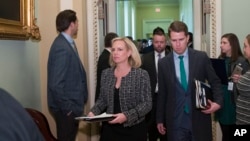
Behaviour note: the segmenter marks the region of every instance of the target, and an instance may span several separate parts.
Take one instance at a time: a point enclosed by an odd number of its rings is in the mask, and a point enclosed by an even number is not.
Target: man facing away
[[[159,27],[158,27],[154,29],[153,32],[152,44],[154,51],[142,55],[142,60],[143,64],[142,64],[141,68],[145,69],[149,74],[150,78],[151,89],[152,99],[153,104],[152,109],[148,115],[147,113],[146,120],[148,127],[148,137],[149,141],[157,141],[157,140],[159,137],[161,141],[163,141],[166,136],[164,135],[162,135],[158,132],[156,122],[156,107],[158,91],[157,73],[158,69],[157,67],[158,65],[158,60],[164,57],[165,57],[165,55],[169,53],[169,50],[166,49],[166,38],[165,33],[163,29]]]
[[[100,84],[101,78],[101,74],[103,70],[110,67],[109,61],[111,49],[112,41],[115,37],[119,37],[118,36],[116,33],[110,32],[109,34],[108,32],[104,39],[104,44],[105,48],[102,52],[98,59],[97,68],[97,82],[96,86],[95,101],[98,99],[100,91]]]
[[[48,86],[47,90],[48,96],[48,104],[50,111],[51,111],[56,122],[57,136],[59,141],[74,141],[78,130],[79,122],[74,118],[83,114],[84,104],[86,103],[88,96],[86,74],[83,66],[80,59],[74,42],[73,37],[77,35],[78,27],[78,21],[76,16],[76,12],[72,10],[64,10],[59,13],[56,18],[56,27],[59,34],[55,39],[52,45],[49,53],[48,66]]]
[[[189,40],[188,29],[185,23],[178,21],[174,21],[169,25],[168,31],[173,51],[164,58],[159,61],[158,66],[158,80],[159,88],[157,100],[157,114],[156,118],[158,131],[162,134],[167,134],[168,140],[171,141],[212,141],[212,127],[211,114],[220,109],[223,102],[223,94],[220,80],[217,76],[212,66],[209,58],[205,52],[195,50],[187,46]],[[195,102],[195,87],[194,78],[203,82],[207,81],[211,86],[213,100],[208,100],[209,106],[202,110],[200,109],[196,109]]]

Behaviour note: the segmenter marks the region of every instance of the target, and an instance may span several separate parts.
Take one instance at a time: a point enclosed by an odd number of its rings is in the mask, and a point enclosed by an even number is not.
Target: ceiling
[[[137,2],[137,4],[179,4],[179,0],[136,0]]]
[[[137,4],[142,5],[159,5],[157,4],[164,5],[178,5],[179,4],[179,0],[115,0],[118,1],[137,1]]]

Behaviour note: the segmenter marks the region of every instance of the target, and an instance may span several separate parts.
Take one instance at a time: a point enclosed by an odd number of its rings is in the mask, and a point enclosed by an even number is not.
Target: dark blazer
[[[157,80],[157,76],[156,67],[155,60],[154,51],[150,52],[146,54],[143,54],[142,57],[142,64],[141,68],[146,70],[148,73],[150,78],[151,92],[153,95],[155,92],[155,91]]]
[[[150,79],[151,91],[152,95],[154,95],[157,81],[157,73],[155,61],[155,52],[153,51],[146,54],[143,54],[141,58],[142,58],[142,64],[141,68],[144,69],[148,72]],[[167,49],[165,52],[165,54],[166,56],[169,52]]]
[[[95,98],[95,102],[98,99],[100,91],[100,84],[101,78],[101,74],[103,70],[110,67],[109,61],[110,53],[107,49],[104,49],[100,56],[99,57],[97,65],[97,78],[96,89]]]
[[[217,76],[214,70],[208,57],[205,52],[198,51],[188,48],[189,64],[189,79],[188,86],[191,91],[191,100],[192,108],[191,106],[192,114],[192,129],[195,141],[212,141],[211,115],[202,113],[201,111],[196,109],[195,104],[195,87],[194,78],[204,82],[207,80],[211,86],[213,94],[213,101],[222,106],[223,102],[223,93],[221,87],[220,80]],[[158,70],[159,75],[158,76],[159,90],[157,100],[157,123],[164,123],[165,120],[169,140],[173,140],[171,138],[173,134],[171,131],[173,131],[174,115],[176,107],[176,92],[175,87],[176,83],[179,83],[176,74],[174,62],[173,57],[173,51],[164,58],[159,61]]]
[[[86,74],[80,59],[70,44],[62,34],[59,34],[54,41],[51,47],[49,55],[48,64],[48,105],[50,109],[54,112],[60,111],[66,114],[72,111],[74,115],[79,116],[83,113],[84,105],[87,100],[88,96],[87,85]]]

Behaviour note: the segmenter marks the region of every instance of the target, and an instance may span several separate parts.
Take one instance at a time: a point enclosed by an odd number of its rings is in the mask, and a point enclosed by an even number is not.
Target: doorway
[[[141,0],[137,0],[125,1],[115,0],[116,10],[115,9],[116,16],[115,14],[116,20],[116,30],[115,30],[118,34],[120,36],[131,36],[135,39],[133,40],[140,39],[145,39],[147,33],[152,33],[154,28],[158,26],[162,27],[165,31],[166,32],[170,21],[176,20],[180,20],[180,15],[185,15],[182,17],[187,17],[183,20],[188,20],[192,21],[193,17],[192,4],[192,0],[185,1],[183,2],[175,1],[175,3],[169,3],[169,1],[157,1],[149,0],[145,1]],[[189,26],[192,31],[193,28],[193,23],[191,22],[186,22],[188,26]],[[147,25],[151,28],[145,28],[145,24],[149,24]],[[149,31],[145,31],[145,29],[147,30]],[[180,6],[183,5],[185,6]],[[181,10],[184,9],[186,10]]]
[[[167,30],[167,29],[173,20],[171,19],[152,19],[150,20],[143,20],[143,38],[145,39],[152,38],[152,31],[157,27],[162,27],[160,28],[164,29],[165,33]]]

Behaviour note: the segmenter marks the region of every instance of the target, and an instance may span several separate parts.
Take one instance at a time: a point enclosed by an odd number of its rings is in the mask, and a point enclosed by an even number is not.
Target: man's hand
[[[158,123],[157,126],[157,128],[160,134],[165,135],[166,133],[166,129],[163,124],[164,123]]]
[[[201,111],[206,114],[209,114],[213,113],[221,108],[221,106],[220,105],[216,103],[211,101],[211,100],[208,99],[208,105],[209,105],[207,109]]]

